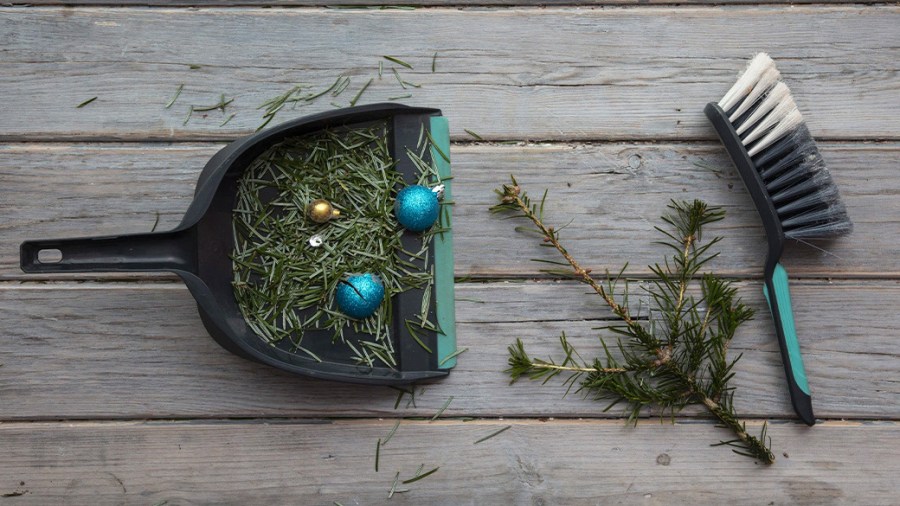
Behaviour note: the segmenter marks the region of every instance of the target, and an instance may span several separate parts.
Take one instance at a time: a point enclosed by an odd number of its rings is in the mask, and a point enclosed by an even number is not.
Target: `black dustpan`
[[[180,225],[168,232],[73,239],[26,241],[21,246],[21,269],[29,273],[150,271],[171,271],[180,276],[197,302],[200,316],[207,330],[220,345],[236,355],[294,373],[325,379],[372,384],[401,384],[445,376],[454,365],[455,339],[453,305],[453,265],[450,233],[436,234],[431,243],[428,265],[419,260],[422,269],[434,268],[435,276],[429,316],[438,322],[439,332],[423,330],[415,332],[424,347],[411,337],[402,322],[408,314],[420,314],[423,290],[409,290],[396,295],[392,305],[395,327],[390,331],[394,343],[396,367],[372,367],[355,363],[345,346],[336,346],[329,337],[306,335],[303,342],[321,361],[293,352],[288,345],[274,346],[264,341],[248,327],[236,303],[231,283],[233,279],[231,253],[234,244],[232,216],[239,177],[251,162],[267,149],[283,140],[332,128],[386,121],[391,154],[398,170],[409,184],[415,183],[417,169],[405,154],[407,149],[415,149],[424,127],[441,153],[449,153],[449,139],[446,122],[438,109],[416,108],[393,104],[374,104],[338,110],[301,118],[232,142],[212,157],[199,177],[194,198]],[[449,197],[449,166],[442,158],[425,153],[433,158],[446,185],[445,198]],[[40,261],[39,254],[46,250],[58,250],[62,257],[57,261]],[[413,252],[419,235],[407,232],[403,239],[404,247]],[[356,339],[352,331],[345,333],[345,339]]]

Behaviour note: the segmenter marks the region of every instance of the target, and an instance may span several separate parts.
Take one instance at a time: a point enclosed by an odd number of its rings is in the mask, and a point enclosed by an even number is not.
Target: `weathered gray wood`
[[[796,4],[821,3],[825,4],[838,3],[848,3],[844,0],[756,0],[749,2],[745,0],[688,0],[676,2],[669,0],[453,0],[449,2],[438,0],[416,0],[412,1],[398,0],[36,0],[32,1],[14,0],[3,5],[50,6],[140,6],[185,7],[295,6],[306,7],[327,6],[333,8],[358,9],[390,9],[409,10],[413,7],[494,6],[515,7],[524,6],[584,6],[588,7],[605,6],[620,6],[672,4],[687,5],[757,4],[762,5],[792,3]],[[881,3],[876,0],[862,0],[854,3]]]
[[[628,260],[632,274],[647,274],[646,264],[660,260],[664,249],[651,243],[661,237],[653,229],[670,198],[699,198],[727,208],[728,218],[707,231],[725,236],[721,257],[712,265],[716,271],[736,275],[760,276],[765,250],[763,233],[756,211],[720,144],[633,144],[494,146],[454,145],[456,272],[458,276],[535,276],[547,265],[529,261],[533,258],[558,258],[540,243],[513,230],[514,223],[491,216],[486,209],[496,201],[491,189],[505,182],[513,172],[536,198],[548,187],[548,222],[559,224],[574,220],[562,234],[568,247],[588,268],[617,270]],[[18,268],[18,244],[25,239],[110,234],[149,231],[160,213],[159,231],[175,226],[191,200],[197,175],[219,144],[125,144],[85,145],[25,143],[0,146],[0,210],[4,219],[0,226],[0,278],[25,278]],[[895,176],[900,143],[822,143],[822,149],[857,228],[851,236],[818,245],[829,252],[798,244],[788,248],[784,262],[792,276],[900,276],[900,205],[896,200],[900,182]]]
[[[177,284],[96,283],[1,284],[0,301],[0,420],[79,418],[296,417],[431,415],[452,395],[447,415],[504,416],[619,416],[621,411],[601,413],[603,405],[574,395],[563,399],[561,386],[522,382],[510,387],[505,373],[508,345],[521,337],[534,356],[558,355],[558,336],[563,330],[586,357],[600,352],[596,328],[608,324],[609,312],[578,284],[553,282],[459,283],[457,287],[458,346],[469,348],[449,378],[426,388],[414,407],[402,402],[398,411],[393,408],[398,392],[384,387],[366,387],[314,381],[296,377],[234,357],[218,347],[203,329],[188,291]],[[895,345],[900,316],[890,308],[900,307],[900,283],[893,281],[838,282],[804,281],[792,284],[795,314],[817,415],[826,418],[898,418],[900,399],[898,353]],[[758,283],[744,283],[741,294],[757,311],[757,318],[740,332],[731,349],[744,355],[735,378],[737,408],[749,417],[792,417],[784,383],[780,356]]]
[[[198,10],[67,8],[26,9],[11,8],[0,11],[0,90],[4,97],[4,113],[0,119],[0,139],[191,139],[232,138],[261,124],[258,105],[300,81],[327,87],[342,73],[353,77],[353,85],[338,100],[345,105],[371,76],[377,79],[358,103],[371,103],[412,90],[411,103],[441,107],[451,120],[454,139],[466,138],[465,127],[489,139],[712,139],[714,135],[701,111],[704,105],[723,96],[756,48],[765,48],[775,57],[814,134],[822,138],[897,138],[900,77],[894,67],[900,56],[900,8],[888,6],[784,7],[589,9],[576,8],[383,11],[319,9],[204,9]],[[410,81],[423,84],[421,89],[401,90],[390,73],[378,81],[377,64],[385,54],[404,58],[416,67],[402,72]],[[218,110],[182,125],[189,104],[208,105],[218,102],[221,92],[236,99],[228,108],[239,115],[224,127]],[[329,98],[296,112],[284,111],[278,119],[329,109]],[[163,109],[181,82],[187,85],[175,107]],[[80,110],[74,106],[95,95],[99,99]],[[433,53],[438,52],[437,73],[430,72]]]
[[[400,504],[734,504],[738,505],[779,504],[894,504],[900,491],[895,478],[900,469],[895,446],[900,430],[896,422],[866,423],[830,422],[811,429],[795,424],[776,423],[769,426],[778,461],[768,468],[709,443],[730,435],[708,423],[645,424],[632,431],[617,421],[513,421],[509,430],[478,445],[472,442],[507,425],[508,421],[404,423],[381,452],[377,474],[374,469],[375,443],[393,428],[392,420],[334,422],[325,424],[238,422],[209,423],[65,423],[9,424],[0,426],[0,493],[24,493],[4,504],[203,504],[385,504],[396,472],[408,480],[422,464],[426,470],[441,466],[435,474],[400,488],[409,492],[395,495],[390,502]],[[752,423],[748,429],[758,433],[761,424]]]

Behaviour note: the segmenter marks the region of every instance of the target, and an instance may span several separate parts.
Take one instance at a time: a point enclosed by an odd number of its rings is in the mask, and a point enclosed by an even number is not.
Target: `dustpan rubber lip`
[[[301,365],[280,360],[245,341],[229,323],[211,290],[201,278],[191,273],[179,272],[198,304],[202,319],[217,342],[229,351],[239,356],[283,370],[308,377],[354,383],[382,385],[398,385],[447,376],[449,370],[427,370],[399,371],[386,368],[369,368],[331,362],[311,362]],[[379,103],[325,112],[288,121],[272,128],[234,141],[214,155],[207,164],[198,180],[194,203],[186,214],[181,226],[186,228],[200,221],[208,208],[222,180],[227,172],[261,144],[268,146],[296,133],[300,126],[311,132],[333,126],[384,119],[397,115],[441,115],[440,109],[407,106],[393,103]]]

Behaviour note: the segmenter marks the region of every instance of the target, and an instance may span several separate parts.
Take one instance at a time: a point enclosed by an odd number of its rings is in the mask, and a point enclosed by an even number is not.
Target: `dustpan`
[[[385,121],[391,157],[407,184],[415,184],[418,175],[416,166],[405,154],[417,147],[424,128],[434,145],[425,153],[426,161],[434,164],[445,187],[445,200],[453,193],[450,176],[448,123],[438,109],[410,107],[394,104],[376,104],[321,113],[288,122],[228,144],[209,160],[199,177],[194,199],[180,224],[172,231],[131,235],[26,241],[20,246],[21,269],[28,273],[167,271],[176,273],[184,282],[197,303],[200,317],[209,334],[225,349],[241,357],[297,374],[323,379],[366,384],[404,384],[446,376],[455,364],[455,321],[453,291],[452,231],[433,235],[426,257],[412,260],[419,268],[434,271],[428,314],[438,330],[417,329],[415,339],[402,321],[420,313],[425,289],[411,289],[395,295],[391,305],[394,325],[390,330],[396,366],[359,364],[344,347],[324,335],[305,335],[303,343],[319,360],[294,350],[289,343],[271,345],[250,329],[240,312],[232,287],[232,261],[230,256],[234,242],[232,218],[239,177],[261,153],[286,139],[328,130]],[[403,244],[406,251],[416,251],[422,240],[421,235],[404,231]],[[360,338],[351,328],[343,337],[351,342]],[[52,251],[57,258],[45,260]]]

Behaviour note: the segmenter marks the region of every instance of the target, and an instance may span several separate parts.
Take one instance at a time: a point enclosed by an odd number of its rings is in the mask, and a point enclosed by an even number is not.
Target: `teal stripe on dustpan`
[[[446,359],[456,351],[454,277],[454,263],[452,246],[451,205],[442,205],[441,216],[439,226],[448,230],[434,236],[435,287],[437,322],[440,329],[437,338],[437,358],[440,369],[448,369],[456,366],[456,358]],[[431,149],[431,154],[442,182],[445,186],[443,201],[448,202],[452,201],[451,165],[443,156],[450,157],[449,122],[445,117],[432,117],[430,121],[430,133],[435,145]]]

